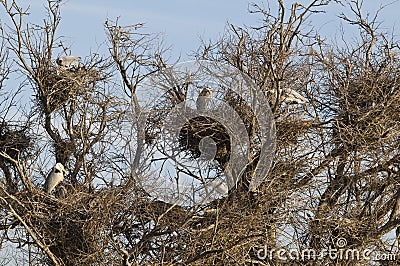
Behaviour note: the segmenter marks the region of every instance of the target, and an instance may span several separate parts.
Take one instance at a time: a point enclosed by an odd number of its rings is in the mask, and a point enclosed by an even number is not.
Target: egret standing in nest
[[[309,103],[308,99],[307,99],[301,95],[301,94],[296,91],[292,89],[284,88],[286,89],[279,89],[279,99],[287,104],[305,104]],[[277,95],[277,90],[273,89],[272,88],[269,92],[273,94],[273,98],[275,102]]]
[[[60,66],[66,68],[68,68],[77,63],[80,62],[81,58],[82,57],[72,56],[61,56],[56,59],[56,63]]]
[[[198,111],[203,112],[205,111],[208,105],[211,100],[212,96],[213,93],[217,93],[215,91],[208,87],[205,87],[200,93],[196,101],[196,106]]]
[[[46,193],[51,194],[52,192],[58,184],[64,180],[64,174],[66,174],[66,171],[64,167],[61,163],[57,163],[49,174],[45,182],[44,187]]]

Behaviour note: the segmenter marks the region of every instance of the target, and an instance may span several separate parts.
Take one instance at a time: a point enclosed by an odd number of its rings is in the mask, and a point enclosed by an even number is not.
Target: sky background
[[[205,0],[201,1],[189,0],[140,0],[127,1],[117,0],[110,1],[100,0],[88,0],[84,1],[74,0],[69,0],[64,3],[61,14],[62,18],[58,33],[64,37],[64,43],[71,46],[72,54],[84,56],[91,52],[96,52],[99,46],[104,44],[106,37],[103,25],[107,18],[112,20],[119,17],[121,24],[145,23],[145,31],[149,33],[157,33],[162,35],[166,46],[171,47],[172,62],[180,57],[180,61],[188,60],[193,53],[199,46],[201,38],[205,40],[215,40],[224,32],[227,22],[237,25],[255,26],[260,24],[261,16],[249,13],[249,0]],[[336,4],[332,4],[326,8],[326,13],[313,15],[311,24],[325,36],[332,38],[337,36],[341,20],[337,17],[344,8]],[[380,19],[382,23],[380,27],[385,30],[393,31],[396,35],[400,28],[400,17],[397,13],[400,9],[400,2],[396,1],[380,13]],[[30,20],[34,22],[41,23],[44,13],[44,0],[29,1],[31,15]],[[388,4],[394,1],[386,1],[364,0],[365,13],[374,13],[382,5]],[[264,1],[259,0],[254,2],[266,7],[270,7],[272,12],[276,13],[276,0]],[[2,9],[0,13],[0,21],[7,22]],[[294,1],[285,0],[288,6]],[[299,1],[306,4],[311,1]],[[352,31],[348,27],[346,31]]]
[[[165,45],[171,47],[171,62],[175,62],[180,56],[180,61],[191,60],[191,54],[200,46],[200,38],[207,40],[216,40],[223,32],[228,22],[237,25],[258,26],[262,17],[248,12],[249,6],[249,0],[152,0],[132,0],[128,1],[116,0],[69,0],[64,3],[61,14],[62,20],[58,32],[63,38],[64,43],[71,47],[72,54],[84,57],[98,50],[99,46],[105,47],[106,36],[103,24],[107,18],[112,20],[120,17],[121,24],[145,23],[145,31],[149,33],[157,33],[163,36]],[[335,39],[339,32],[341,20],[337,17],[343,8],[335,3],[326,8],[326,14],[315,14],[310,20],[313,26],[328,38]],[[395,38],[399,38],[400,22],[399,12],[400,8],[400,2],[398,0],[381,12],[379,19],[382,23],[380,27],[386,31],[394,33]],[[30,12],[29,21],[42,24],[45,13],[45,0],[37,0],[25,1],[21,0],[17,2],[28,2],[30,6]],[[365,0],[365,7],[364,12],[374,14],[382,4],[388,4],[393,1]],[[254,0],[267,8],[270,2],[271,11],[276,14],[276,0],[265,1]],[[0,9],[0,23],[9,23],[9,20],[2,9]],[[289,6],[292,1],[285,1]],[[311,1],[300,1],[306,3]],[[347,30],[351,31],[347,26]]]

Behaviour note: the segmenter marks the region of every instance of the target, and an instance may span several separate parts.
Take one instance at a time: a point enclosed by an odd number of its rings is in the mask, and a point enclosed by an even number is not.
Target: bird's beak
[[[67,173],[68,172],[64,169],[66,168],[63,168],[62,171],[65,176]]]

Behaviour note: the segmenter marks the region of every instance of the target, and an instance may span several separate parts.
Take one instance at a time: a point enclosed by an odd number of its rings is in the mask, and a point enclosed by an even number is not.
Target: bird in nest
[[[56,63],[61,67],[66,68],[68,68],[72,66],[81,61],[81,57],[75,56],[61,56],[56,59]]]
[[[282,89],[279,89],[279,99],[287,104],[306,104],[310,102],[298,92],[292,89],[286,88]],[[268,91],[273,94],[273,101],[275,101],[277,96],[277,91],[276,89],[272,89]]]
[[[212,95],[216,93],[215,91],[208,87],[206,87],[200,92],[196,101],[196,107],[198,111],[203,112],[205,111],[208,105],[212,98]]]
[[[64,176],[66,173],[66,171],[62,163],[57,163],[53,168],[49,174],[46,180],[44,185],[44,189],[46,193],[51,194],[58,184],[60,183],[64,180]]]

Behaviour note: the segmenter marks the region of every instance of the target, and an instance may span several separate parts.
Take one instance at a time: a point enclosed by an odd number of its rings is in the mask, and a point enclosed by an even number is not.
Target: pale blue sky
[[[132,24],[144,22],[146,30],[150,33],[163,33],[166,45],[171,47],[173,61],[181,54],[181,62],[190,58],[189,54],[198,48],[200,36],[205,40],[215,39],[222,33],[228,21],[237,25],[256,25],[261,17],[248,13],[248,2],[264,3],[266,7],[268,2],[276,3],[276,0],[202,0],[132,0],[128,1],[116,0],[109,1],[103,0],[67,0],[62,10],[62,21],[58,33],[64,36],[65,43],[71,45],[72,53],[84,57],[89,54],[90,50],[96,51],[98,46],[104,43],[106,39],[103,23],[107,18],[114,19],[120,15],[122,24]],[[336,17],[340,12],[340,7],[334,5],[327,7],[327,14],[316,14],[313,18],[313,25],[326,36],[333,38],[338,33],[340,20]],[[381,27],[390,31],[394,27],[394,32],[399,38],[400,20],[400,2],[397,1],[381,13],[380,19],[383,23]],[[31,21],[42,24],[45,0],[37,0],[25,1],[21,0],[17,2],[28,2],[31,6]],[[366,11],[373,12],[377,10],[380,4],[387,4],[393,0],[365,0]],[[0,23],[9,23],[2,8],[0,10]],[[312,1],[300,1],[307,3]],[[285,2],[294,2],[290,0]]]
[[[67,0],[62,10],[62,21],[58,33],[64,36],[66,44],[70,44],[74,53],[85,56],[90,50],[94,51],[106,40],[103,24],[107,18],[114,19],[119,16],[122,24],[131,24],[144,22],[146,30],[151,33],[162,33],[166,46],[171,46],[173,59],[181,55],[181,61],[189,59],[189,54],[198,48],[200,36],[205,40],[216,39],[223,31],[228,21],[236,25],[257,25],[261,16],[248,13],[249,0],[206,0],[202,1],[188,0],[170,0],[166,1],[156,0],[141,1],[137,0],[129,1],[116,0],[112,1],[98,0],[88,0],[84,1],[74,0]],[[325,34],[333,38],[337,32],[340,21],[336,16],[340,13],[340,6],[332,5],[327,8],[327,14],[317,14],[313,16],[313,25]],[[382,27],[390,31],[395,26],[395,35],[400,30],[400,18],[398,14],[400,3],[396,2],[381,13],[380,19],[383,23]],[[40,22],[42,17],[44,0],[35,0],[30,1],[32,17],[34,21]],[[365,12],[374,12],[382,4],[387,4],[392,1],[385,1],[365,0]],[[276,0],[265,1],[255,0],[254,2],[267,6],[269,1],[273,11],[275,7]],[[0,11],[0,18],[4,15]],[[300,1],[306,3],[311,1]],[[294,2],[291,0],[286,3]]]

